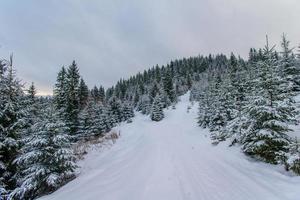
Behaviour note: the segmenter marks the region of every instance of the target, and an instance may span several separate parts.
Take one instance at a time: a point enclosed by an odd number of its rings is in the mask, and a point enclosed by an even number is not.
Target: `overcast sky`
[[[116,0],[49,0],[45,1],[37,0],[0,0],[0,58],[8,57],[9,53],[14,52],[14,60],[18,75],[25,83],[35,82],[40,94],[44,93],[48,94],[52,93],[52,89],[58,72],[62,65],[68,66],[75,58],[80,68],[80,72],[90,87],[96,85],[110,86],[122,77],[126,78],[156,64],[166,64],[172,59],[211,53],[237,53],[246,58],[250,47],[260,47],[264,44],[265,34],[269,34],[270,42],[278,44],[282,33],[286,33],[293,46],[297,46],[300,42],[300,0],[172,0],[138,0],[134,1]]]

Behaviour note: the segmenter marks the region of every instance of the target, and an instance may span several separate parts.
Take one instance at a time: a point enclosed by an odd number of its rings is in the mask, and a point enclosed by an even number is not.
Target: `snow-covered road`
[[[198,127],[196,123],[197,109],[195,105],[187,114],[188,95],[184,95],[174,110],[170,109],[165,112],[166,118],[160,122],[151,122],[149,117],[137,114],[132,124],[124,124],[115,129],[121,132],[121,137],[111,149],[103,152],[90,152],[82,164],[81,175],[54,193],[40,199],[47,200],[175,200],[278,200],[283,200],[287,199],[294,200],[300,199],[300,178],[283,174],[279,168],[266,164],[252,161],[239,152],[238,148],[229,148],[225,143],[213,147],[206,131]]]

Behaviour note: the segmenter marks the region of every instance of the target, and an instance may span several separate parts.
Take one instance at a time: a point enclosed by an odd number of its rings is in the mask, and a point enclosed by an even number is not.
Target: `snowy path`
[[[176,110],[166,110],[166,118],[160,122],[151,122],[146,116],[138,115],[131,124],[124,124],[117,128],[121,133],[121,137],[113,147],[107,151],[100,153],[93,152],[87,156],[82,166],[82,172],[80,176],[54,193],[40,199],[47,200],[67,200],[71,199],[82,200],[251,200],[283,200],[288,199],[293,200],[300,199],[300,177],[290,177],[281,173],[274,167],[267,164],[254,162],[248,159],[235,148],[229,148],[224,144],[216,146],[211,145],[209,138],[205,137],[206,131],[198,127],[196,123],[196,106],[187,114],[188,96],[184,95]]]

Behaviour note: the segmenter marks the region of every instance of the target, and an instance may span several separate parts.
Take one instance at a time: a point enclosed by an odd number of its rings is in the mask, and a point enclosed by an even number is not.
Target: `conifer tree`
[[[175,102],[176,100],[176,96],[175,91],[173,86],[173,82],[171,74],[171,71],[167,70],[164,75],[163,80],[163,88],[164,90],[171,102]]]
[[[1,65],[0,84],[0,184],[1,182],[0,190],[8,192],[13,189],[16,185],[17,178],[16,174],[17,170],[17,165],[12,161],[18,156],[20,145],[21,134],[25,125],[25,120],[27,116],[27,111],[23,108],[22,101],[24,96],[20,82],[16,77],[13,65],[12,55],[8,61],[3,61]]]
[[[119,99],[115,96],[113,96],[113,98],[112,96],[108,102],[109,106],[109,110],[110,116],[115,122],[116,123],[118,123],[122,121],[122,112],[121,103]]]
[[[87,105],[84,110],[80,113],[80,118],[79,116],[80,122],[80,136],[81,138],[85,138],[87,139],[92,136],[98,136],[104,133],[108,130],[110,129],[109,123],[107,120],[107,114],[105,111],[104,107],[100,104],[94,101],[89,101]]]
[[[199,104],[198,121],[199,126],[203,127],[201,128],[206,128],[209,126],[210,122],[211,115],[210,117],[211,111],[210,113],[211,105],[210,96],[208,88],[207,87],[201,91],[198,97]]]
[[[99,89],[99,99],[101,103],[102,101],[102,104],[105,100],[105,90],[103,86],[100,86]]]
[[[154,100],[152,105],[150,117],[152,121],[161,121],[164,117],[163,108],[161,104],[161,99],[160,95],[157,95]]]
[[[86,104],[88,99],[89,93],[88,87],[85,83],[83,79],[81,77],[79,87],[79,99],[80,109],[84,108],[84,107]]]
[[[33,132],[30,139],[28,139],[25,145],[22,149],[23,154],[20,155],[14,162],[18,164],[22,177],[19,181],[19,185],[10,195],[8,199],[30,199],[45,193],[51,192],[59,187],[69,179],[74,177],[74,171],[76,167],[75,162],[74,164],[75,158],[72,153],[71,146],[70,137],[65,123],[61,121],[57,113],[53,110],[55,109],[47,108],[43,111],[45,116],[38,121],[32,128]]]
[[[133,108],[130,104],[129,102],[124,102],[122,105],[122,116],[123,114],[122,121],[124,121],[131,122],[131,118],[135,117],[134,116],[134,113]]]
[[[58,74],[54,89],[54,102],[55,108],[61,112],[62,114],[66,114],[65,113],[67,102],[67,73],[65,67],[62,67],[62,68]]]
[[[98,102],[100,99],[99,91],[97,87],[98,86],[94,86],[94,87],[91,91],[91,96],[94,100],[94,101]]]
[[[137,104],[137,111],[141,111],[142,114],[144,114],[148,115],[150,113],[151,109],[151,101],[148,95],[144,94],[145,95],[140,96],[139,100]]]
[[[256,90],[251,102],[246,106],[247,114],[248,112],[247,128],[243,143],[243,148],[244,152],[252,156],[257,156],[267,162],[276,164],[286,160],[285,155],[288,150],[288,146],[290,142],[289,137],[285,134],[291,129],[286,125],[295,122],[295,107],[290,93],[286,92],[290,84],[280,77],[280,74],[276,59],[274,57],[274,48],[269,48],[268,43],[263,51],[263,59],[257,63],[257,72],[258,78],[254,82]]]
[[[78,115],[80,110],[79,93],[79,83],[80,79],[79,70],[74,60],[71,65],[69,67],[67,71],[67,85],[66,89],[67,93],[66,112],[67,124],[72,135],[75,135],[78,128],[79,123],[78,120]]]
[[[293,53],[293,50],[289,48],[289,42],[286,38],[284,34],[282,37],[281,47],[282,47],[281,57],[279,61],[279,65],[281,72],[281,76],[288,81],[289,85],[289,88],[286,88],[292,91],[295,96],[300,90],[300,67],[298,64],[297,66],[297,61]]]

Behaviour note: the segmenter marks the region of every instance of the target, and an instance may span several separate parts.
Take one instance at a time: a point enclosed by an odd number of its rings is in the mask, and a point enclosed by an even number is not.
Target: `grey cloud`
[[[31,0],[25,1],[9,0],[3,1],[0,10],[0,22],[2,26],[0,32],[0,57],[6,57],[9,52],[14,52],[16,64],[19,76],[27,83],[34,81],[40,91],[50,93],[60,66],[70,64],[73,59],[77,61],[82,75],[90,86],[102,84],[106,87],[111,86],[120,78],[129,76],[157,64],[165,64],[172,59],[201,54],[216,53],[224,53],[228,54],[232,51],[246,57],[250,47],[261,47],[264,43],[264,37],[267,33],[273,43],[278,43],[283,32],[287,33],[294,46],[300,42],[298,20],[300,16],[300,3],[296,0],[249,0],[245,1],[235,0],[192,0],[188,1],[180,0],[174,1],[168,0],[123,1],[119,0],[111,1],[56,0],[48,1]]]

